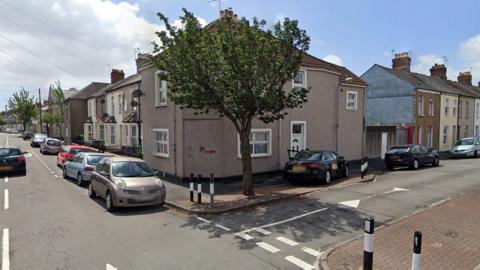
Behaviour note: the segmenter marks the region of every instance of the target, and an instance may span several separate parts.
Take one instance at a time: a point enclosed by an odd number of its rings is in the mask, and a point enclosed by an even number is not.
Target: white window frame
[[[453,116],[456,116],[457,112],[457,100],[455,99],[454,98],[453,103],[452,112]]]
[[[298,87],[306,88],[307,82],[307,70],[305,69],[299,69],[297,73],[303,72],[303,83],[295,83],[295,78],[297,74],[296,73],[292,79],[292,86],[293,88]]]
[[[113,94],[110,99],[111,104],[110,105],[111,114],[109,115],[114,115],[115,113],[115,97]]]
[[[358,96],[358,92],[354,91],[347,91],[346,96],[346,110],[356,111],[357,110]],[[353,101],[354,103],[354,107],[349,106],[349,95],[352,94],[354,95],[354,99]]]
[[[93,140],[93,126],[91,124],[87,124],[87,141],[89,141]]]
[[[417,112],[418,116],[424,116],[424,97],[423,95],[419,95],[418,97],[417,104]]]
[[[123,93],[122,98],[123,108],[123,112],[127,112],[128,110],[128,105],[126,95],[127,94]]]
[[[449,100],[447,97],[445,100],[445,108],[444,106],[445,112],[445,116],[448,116],[449,110]]]
[[[99,125],[98,124],[98,128],[99,140],[103,140],[104,142],[106,141],[105,138],[106,137],[105,134],[106,136],[105,131],[105,125],[103,124]],[[103,130],[103,135],[102,133]]]
[[[268,157],[272,155],[272,129],[270,128],[252,128],[250,132],[251,136],[253,137],[252,133],[259,132],[267,132],[267,153],[258,153],[260,154],[251,153],[251,157],[253,158],[260,157]],[[241,158],[240,138],[239,134],[237,132],[237,158]],[[252,143],[252,141],[249,142]]]
[[[118,106],[119,104],[118,108],[118,112],[119,114],[122,113],[123,106],[122,101],[123,101],[122,98],[122,94],[119,94],[118,97]]]
[[[427,146],[431,147],[433,144],[433,128],[434,127],[430,126],[428,128],[427,126],[426,133],[426,142]]]
[[[152,143],[153,141],[153,155],[155,156],[167,158],[169,157],[170,148],[169,141],[169,133],[168,129],[160,128],[155,128],[157,129],[152,129],[153,138]],[[157,152],[157,143],[160,143],[168,145],[167,146],[167,152],[165,153],[161,153]],[[166,141],[157,141],[156,138],[156,133],[158,132],[162,132],[166,133]]]
[[[428,111],[429,115],[429,116],[433,116],[434,114],[434,102],[433,97],[430,97],[429,100],[428,107],[429,113]]]
[[[447,124],[445,127],[444,125],[443,134],[443,144],[447,144],[449,140],[448,141],[449,127]]]
[[[114,125],[110,125],[109,132],[109,142],[111,145],[115,145],[116,143],[116,126]]]
[[[155,97],[155,101],[154,103],[156,107],[165,106],[167,105],[167,99],[168,99],[167,95],[167,91],[168,87],[167,82],[163,80],[159,80],[159,76],[158,75],[163,72],[162,71],[159,71],[155,72],[155,91],[154,89]],[[165,94],[165,102],[159,102],[159,94],[162,92],[166,93]],[[163,89],[163,91],[159,91],[162,89]]]

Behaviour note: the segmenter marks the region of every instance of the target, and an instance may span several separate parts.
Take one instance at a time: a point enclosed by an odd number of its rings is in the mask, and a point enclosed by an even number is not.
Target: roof
[[[97,97],[109,92],[113,91],[122,87],[125,86],[140,82],[141,80],[141,75],[139,74],[134,74],[129,76],[124,79],[117,82],[113,84],[110,84],[98,91],[94,94],[89,97]]]
[[[69,90],[63,90],[64,99],[66,99],[75,94],[78,92],[76,89],[71,89]]]
[[[139,119],[137,111],[132,111],[130,112],[124,116],[122,122],[125,123],[136,123],[140,120]]]
[[[66,99],[86,99],[88,98],[95,93],[105,87],[108,86],[108,83],[94,82],[93,82],[81,89],[82,90],[77,91]]]

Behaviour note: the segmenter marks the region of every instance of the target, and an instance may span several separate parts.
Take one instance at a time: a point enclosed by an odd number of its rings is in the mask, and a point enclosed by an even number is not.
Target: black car
[[[25,176],[26,172],[26,160],[24,154],[27,152],[22,152],[18,147],[14,146],[0,146],[0,173],[8,174],[9,173],[19,173]]]
[[[421,145],[415,144],[408,145],[398,146],[392,147],[385,155],[385,164],[388,170],[392,170],[396,167],[408,167],[412,169],[417,169],[421,166],[427,165],[428,164],[434,166],[439,166],[440,159],[438,151],[432,149],[432,148]]]
[[[40,147],[41,144],[45,142],[45,141],[48,136],[46,134],[36,133],[35,133],[31,139],[31,144],[30,142],[31,147]]]
[[[304,150],[297,153],[290,161],[286,163],[284,173],[284,178],[288,179],[291,182],[298,180],[306,180],[321,181],[326,184],[330,183],[332,177],[347,177],[349,174],[349,164],[343,157],[332,151],[316,151]]]
[[[32,131],[26,131],[22,133],[22,136],[23,140],[27,140],[32,138],[34,134]]]

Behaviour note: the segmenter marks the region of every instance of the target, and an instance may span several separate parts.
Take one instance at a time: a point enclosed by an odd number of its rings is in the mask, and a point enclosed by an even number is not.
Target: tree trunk
[[[252,164],[250,148],[250,129],[248,126],[248,130],[245,130],[240,133],[240,146],[242,162],[243,187],[243,194],[249,197],[254,197],[253,179],[252,174]]]

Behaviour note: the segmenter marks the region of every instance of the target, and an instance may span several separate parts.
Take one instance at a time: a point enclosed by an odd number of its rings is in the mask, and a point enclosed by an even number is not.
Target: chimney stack
[[[468,71],[464,72],[460,72],[457,78],[458,82],[462,84],[472,86],[472,76],[470,72]]]
[[[221,10],[220,13],[220,19],[223,20],[227,18],[231,18],[233,22],[239,21],[238,20],[238,15],[233,12],[232,8],[228,8],[224,10]]]
[[[111,74],[111,84],[113,84],[119,81],[124,79],[125,77],[125,75],[123,71],[124,70],[112,69]]]
[[[411,59],[408,53],[407,52],[403,52],[403,53],[396,54],[393,56],[395,56],[393,60],[392,58],[392,66],[393,70],[401,70],[405,71],[410,72]]]
[[[137,56],[136,60],[137,74],[139,73],[140,69],[141,66],[150,61],[150,57],[152,57],[148,54],[138,53]]]
[[[430,69],[430,76],[433,77],[439,78],[443,80],[447,80],[447,69],[444,64],[439,64],[435,63]]]

